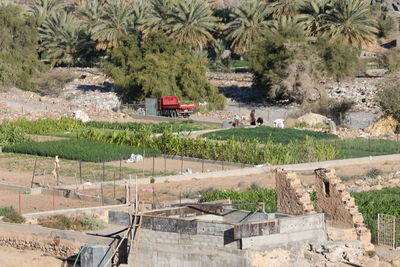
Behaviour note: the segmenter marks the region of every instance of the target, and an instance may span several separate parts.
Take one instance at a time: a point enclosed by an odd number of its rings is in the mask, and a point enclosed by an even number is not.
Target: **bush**
[[[388,115],[392,115],[400,123],[400,83],[397,77],[391,77],[386,79],[381,87],[378,91],[377,95],[377,99],[382,111]]]
[[[23,223],[25,222],[25,218],[18,213],[13,207],[0,207],[0,216],[4,216],[3,219],[4,222],[15,223]]]
[[[16,126],[12,123],[8,122],[4,122],[4,123],[0,125],[0,146],[12,145],[15,144],[29,141],[31,140],[27,137],[26,137],[21,128]]]
[[[216,98],[217,90],[207,79],[205,75],[206,71],[206,60],[197,58],[191,55],[187,49],[181,46],[177,45],[175,41],[161,34],[153,33],[147,36],[145,43],[132,38],[126,38],[121,41],[122,45],[110,52],[103,66],[104,71],[113,78],[117,87],[117,91],[127,101],[142,99],[145,97],[158,97],[170,95],[178,96],[182,100],[188,99],[194,101],[205,101],[212,102],[224,96]]]
[[[159,152],[153,149],[142,148],[138,148],[127,146],[117,145],[85,140],[60,140],[58,141],[35,142],[16,144],[18,145],[5,146],[3,149],[4,152],[8,152],[53,157],[57,155],[62,158],[73,160],[80,160],[88,162],[100,162],[124,159],[128,159],[132,153],[139,154],[143,154],[144,151],[147,156],[155,156],[159,154]]]
[[[387,69],[388,69],[389,72],[392,73],[396,71],[400,68],[400,60],[399,49],[389,49],[382,53],[379,53],[377,58],[378,60],[379,65]]]
[[[40,61],[37,58],[37,32],[33,17],[26,14],[21,7],[10,4],[3,5],[0,5],[0,27],[1,31],[0,68],[0,86],[14,86],[29,90],[34,89],[34,84],[31,79],[37,72],[43,68]]]
[[[344,99],[346,100],[337,101],[333,101],[329,106],[329,112],[327,116],[333,119],[336,123],[340,123],[341,124],[346,115],[352,108],[355,104],[354,100],[350,100]]]
[[[248,63],[249,69],[254,75],[254,84],[256,87],[264,89],[271,98],[276,99],[283,98],[286,94],[285,88],[280,88],[283,90],[272,90],[274,85],[278,84],[287,76],[286,72],[286,68],[291,60],[293,59],[293,52],[287,49],[281,39],[277,38],[266,38],[259,41],[254,44],[252,49],[247,52],[244,56],[245,59]]]
[[[38,220],[41,225],[45,227],[63,230],[75,230],[79,231],[92,230],[97,230],[105,228],[100,222],[93,217],[85,215],[81,215],[70,218],[64,215],[55,215],[42,218]]]
[[[339,80],[347,76],[355,74],[358,70],[359,64],[359,51],[350,46],[342,44],[336,42],[334,43],[323,41],[316,45],[318,50],[319,55],[323,60],[325,68],[328,74],[335,78]]]

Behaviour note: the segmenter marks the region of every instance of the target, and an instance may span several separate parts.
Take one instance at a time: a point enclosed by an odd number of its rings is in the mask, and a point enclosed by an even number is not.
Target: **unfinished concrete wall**
[[[315,170],[316,175],[316,179],[315,183],[317,199],[317,210],[327,213],[331,218],[333,226],[345,228],[352,228],[355,230],[357,239],[362,241],[366,250],[374,250],[373,246],[371,243],[371,234],[364,224],[362,214],[359,212],[354,200],[350,195],[345,186],[336,175],[334,170],[320,169]],[[350,237],[351,235],[346,236]]]
[[[307,214],[315,212],[309,194],[305,190],[301,184],[300,179],[297,178],[296,173],[283,171],[282,169],[278,169],[276,173],[276,182],[277,204],[277,211],[283,213],[296,215]]]

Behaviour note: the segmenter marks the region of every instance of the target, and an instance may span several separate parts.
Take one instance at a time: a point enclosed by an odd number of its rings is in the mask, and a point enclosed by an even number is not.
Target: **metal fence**
[[[396,217],[397,216],[382,214],[378,214],[377,223],[376,244],[379,245],[384,246],[388,246],[394,249],[400,246],[400,218]]]

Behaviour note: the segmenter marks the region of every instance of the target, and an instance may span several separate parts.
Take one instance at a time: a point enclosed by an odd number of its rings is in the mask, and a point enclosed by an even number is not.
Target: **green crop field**
[[[294,141],[304,141],[307,137],[311,137],[316,140],[335,139],[339,138],[335,135],[312,131],[287,128],[287,129],[274,128],[266,126],[260,126],[262,127],[250,128],[237,128],[225,130],[220,131],[211,133],[203,134],[202,137],[206,137],[210,139],[219,140],[227,140],[232,139],[241,141],[248,140],[246,141],[257,140],[263,143],[270,142],[287,144]]]
[[[102,143],[100,142],[84,140],[58,140],[60,141],[36,142],[22,143],[3,147],[3,151],[7,152],[36,155],[41,156],[48,156],[53,157],[57,155],[62,158],[73,160],[80,160],[90,162],[97,162],[118,160],[123,159],[127,159],[132,153],[139,154],[143,154],[144,151],[147,156],[155,156],[159,154],[157,150],[145,148],[137,148],[129,146]]]
[[[76,135],[69,132],[76,132],[83,129],[94,128],[116,130],[143,131],[148,131],[152,133],[161,133],[167,129],[174,132],[202,130],[213,128],[210,126],[202,125],[189,120],[187,120],[180,122],[144,123],[130,122],[125,123],[111,122],[106,122],[90,121],[85,123],[68,117],[64,117],[58,120],[52,119],[42,119],[31,121],[25,119],[21,119],[14,122],[7,122],[12,126],[20,129],[25,133],[31,134],[48,135],[65,136],[70,137]]]

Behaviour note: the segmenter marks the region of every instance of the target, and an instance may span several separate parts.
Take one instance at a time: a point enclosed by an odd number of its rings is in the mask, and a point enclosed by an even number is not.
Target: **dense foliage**
[[[0,86],[16,86],[25,89],[32,89],[34,86],[31,79],[41,66],[41,64],[37,57],[36,50],[38,37],[33,17],[24,15],[22,8],[12,5],[0,5]]]
[[[160,34],[150,34],[144,43],[139,42],[136,38],[127,38],[123,40],[121,46],[111,51],[104,65],[104,70],[114,79],[117,90],[125,99],[129,100],[146,97],[158,97],[168,95],[173,95],[177,96],[181,99],[188,99],[198,101],[207,101],[217,105],[220,109],[224,104],[225,98],[217,93],[216,88],[210,84],[205,75],[206,69],[206,62],[191,55],[187,49],[181,46],[177,45],[175,41]]]
[[[286,129],[274,128],[266,126],[262,126],[260,127],[247,129],[245,128],[237,128],[225,130],[204,134],[202,136],[210,139],[221,140],[227,140],[232,139],[240,141],[246,140],[248,141],[253,140],[257,140],[261,142],[265,142],[282,143],[287,144],[294,141],[305,141],[307,137],[311,137],[316,140],[327,139],[335,139],[339,138],[336,135],[328,134],[320,132],[303,130],[293,129],[290,128]]]
[[[90,162],[97,162],[110,161],[124,159],[128,159],[132,153],[137,154],[142,154],[144,153],[148,156],[154,156],[160,154],[155,149],[139,148],[109,144],[92,141],[82,140],[58,140],[60,141],[33,142],[17,144],[3,147],[3,151],[6,152],[18,153],[52,157],[57,155],[61,158],[73,160],[80,160]]]
[[[391,78],[387,78],[384,82],[377,95],[378,101],[383,112],[389,115],[392,115],[399,123],[400,121],[400,85],[399,81],[397,77],[393,77]]]
[[[16,144],[17,143],[26,142],[30,140],[24,133],[22,129],[22,128],[19,127],[13,124],[8,122],[3,122],[5,123],[0,124],[0,146]]]
[[[264,202],[265,206],[265,212],[270,213],[276,212],[276,193],[274,189],[269,189],[258,187],[255,188],[250,188],[242,191],[228,190],[213,190],[204,192],[201,197],[200,202],[206,202],[226,199],[230,199],[234,203],[247,203]],[[260,207],[256,205],[245,205],[243,206],[235,206],[235,208],[249,210],[253,211]]]
[[[90,121],[85,123],[69,117],[63,117],[57,120],[53,119],[41,119],[32,121],[24,119],[20,119],[16,121],[6,123],[12,127],[18,127],[19,130],[29,134],[39,134],[43,135],[48,134],[59,134],[65,132],[76,132],[83,129],[88,128],[112,129],[119,130],[139,131],[146,130],[152,133],[161,133],[168,128],[171,132],[190,131],[207,129],[211,127],[198,124],[190,120],[179,122],[148,123],[138,123],[134,122],[126,123],[110,122]],[[11,127],[10,133],[18,134],[18,131]]]
[[[109,143],[139,147],[149,147],[160,151],[166,154],[192,157],[250,164],[285,164],[327,160],[340,158],[341,154],[333,145],[315,141],[311,138],[306,138],[305,142],[291,142],[287,144],[283,144],[268,142],[264,145],[255,140],[249,141],[239,142],[232,140],[225,142],[206,140],[199,138],[183,138],[179,136],[173,135],[171,131],[166,131],[160,136],[152,136],[151,132],[147,131],[137,131],[133,132],[127,131],[104,131],[96,129],[91,129],[80,132],[79,138]]]

